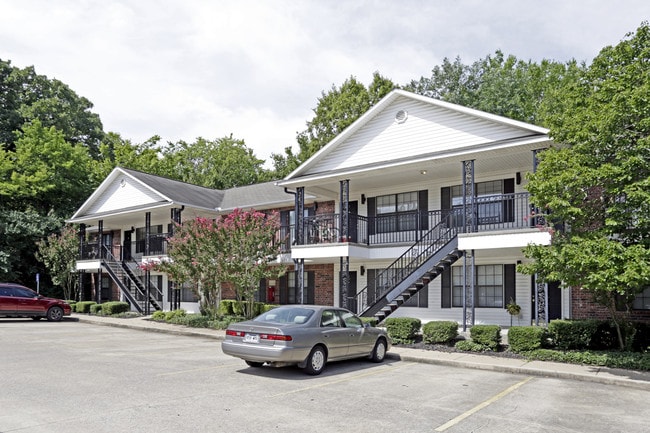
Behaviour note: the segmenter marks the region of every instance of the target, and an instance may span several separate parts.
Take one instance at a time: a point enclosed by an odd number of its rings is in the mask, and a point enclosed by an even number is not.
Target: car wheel
[[[262,362],[260,362],[250,361],[247,360],[245,361],[248,366],[256,368],[262,367],[264,363]]]
[[[57,306],[53,306],[48,310],[47,315],[47,320],[50,321],[59,321],[63,318],[64,312],[62,308]]]
[[[320,374],[323,370],[325,366],[327,357],[325,350],[322,346],[317,346],[312,349],[308,357],[305,368],[305,372],[310,375],[316,375]]]
[[[37,321],[41,319],[41,316],[36,316],[31,318],[33,319],[31,320]]]
[[[379,363],[383,361],[385,357],[386,353],[386,341],[383,339],[379,339],[376,343],[372,352],[371,356],[371,360],[374,362]]]

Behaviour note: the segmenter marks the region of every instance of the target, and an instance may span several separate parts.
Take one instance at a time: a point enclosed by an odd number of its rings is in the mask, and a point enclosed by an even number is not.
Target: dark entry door
[[[546,285],[548,304],[547,306],[548,310],[548,321],[562,318],[562,297],[560,283],[558,282],[550,282]],[[535,291],[534,278],[533,276],[531,285],[532,295],[532,317],[533,321],[536,321],[538,314],[538,308],[535,297]]]
[[[548,308],[549,320],[560,319],[562,318],[561,288],[559,282],[551,282],[547,284],[548,288]]]

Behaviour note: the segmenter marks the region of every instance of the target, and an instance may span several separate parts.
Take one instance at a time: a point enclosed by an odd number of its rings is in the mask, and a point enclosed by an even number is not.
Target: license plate
[[[259,335],[257,334],[246,334],[244,337],[243,341],[247,343],[259,343]]]

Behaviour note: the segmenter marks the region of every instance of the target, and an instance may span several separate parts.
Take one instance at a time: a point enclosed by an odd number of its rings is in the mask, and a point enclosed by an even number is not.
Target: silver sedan
[[[261,367],[266,363],[273,366],[297,365],[310,375],[318,375],[323,371],[326,362],[365,357],[375,362],[382,362],[392,343],[385,330],[370,326],[348,310],[334,307],[310,305],[285,305],[273,309],[251,320],[232,324],[227,328],[225,339],[222,343],[223,353],[243,359],[250,367]]]

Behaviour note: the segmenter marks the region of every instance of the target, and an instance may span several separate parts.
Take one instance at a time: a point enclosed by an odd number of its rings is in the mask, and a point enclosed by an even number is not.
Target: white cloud
[[[34,65],[38,73],[62,80],[78,93],[92,101],[106,128],[138,143],[158,134],[165,141],[192,141],[199,136],[212,139],[231,134],[243,140],[264,160],[273,152],[281,153],[286,146],[294,145],[297,132],[304,129],[321,92],[353,75],[368,85],[375,70],[401,85],[429,73],[445,56],[471,62],[500,49],[521,59],[591,60],[603,46],[616,44],[650,15],[650,2],[638,0],[568,2],[560,0],[539,1],[523,0],[433,2],[422,0],[387,1],[279,0],[243,0],[232,2],[204,0],[84,0],[59,0],[55,3],[44,0],[0,0],[0,58],[20,67]]]

